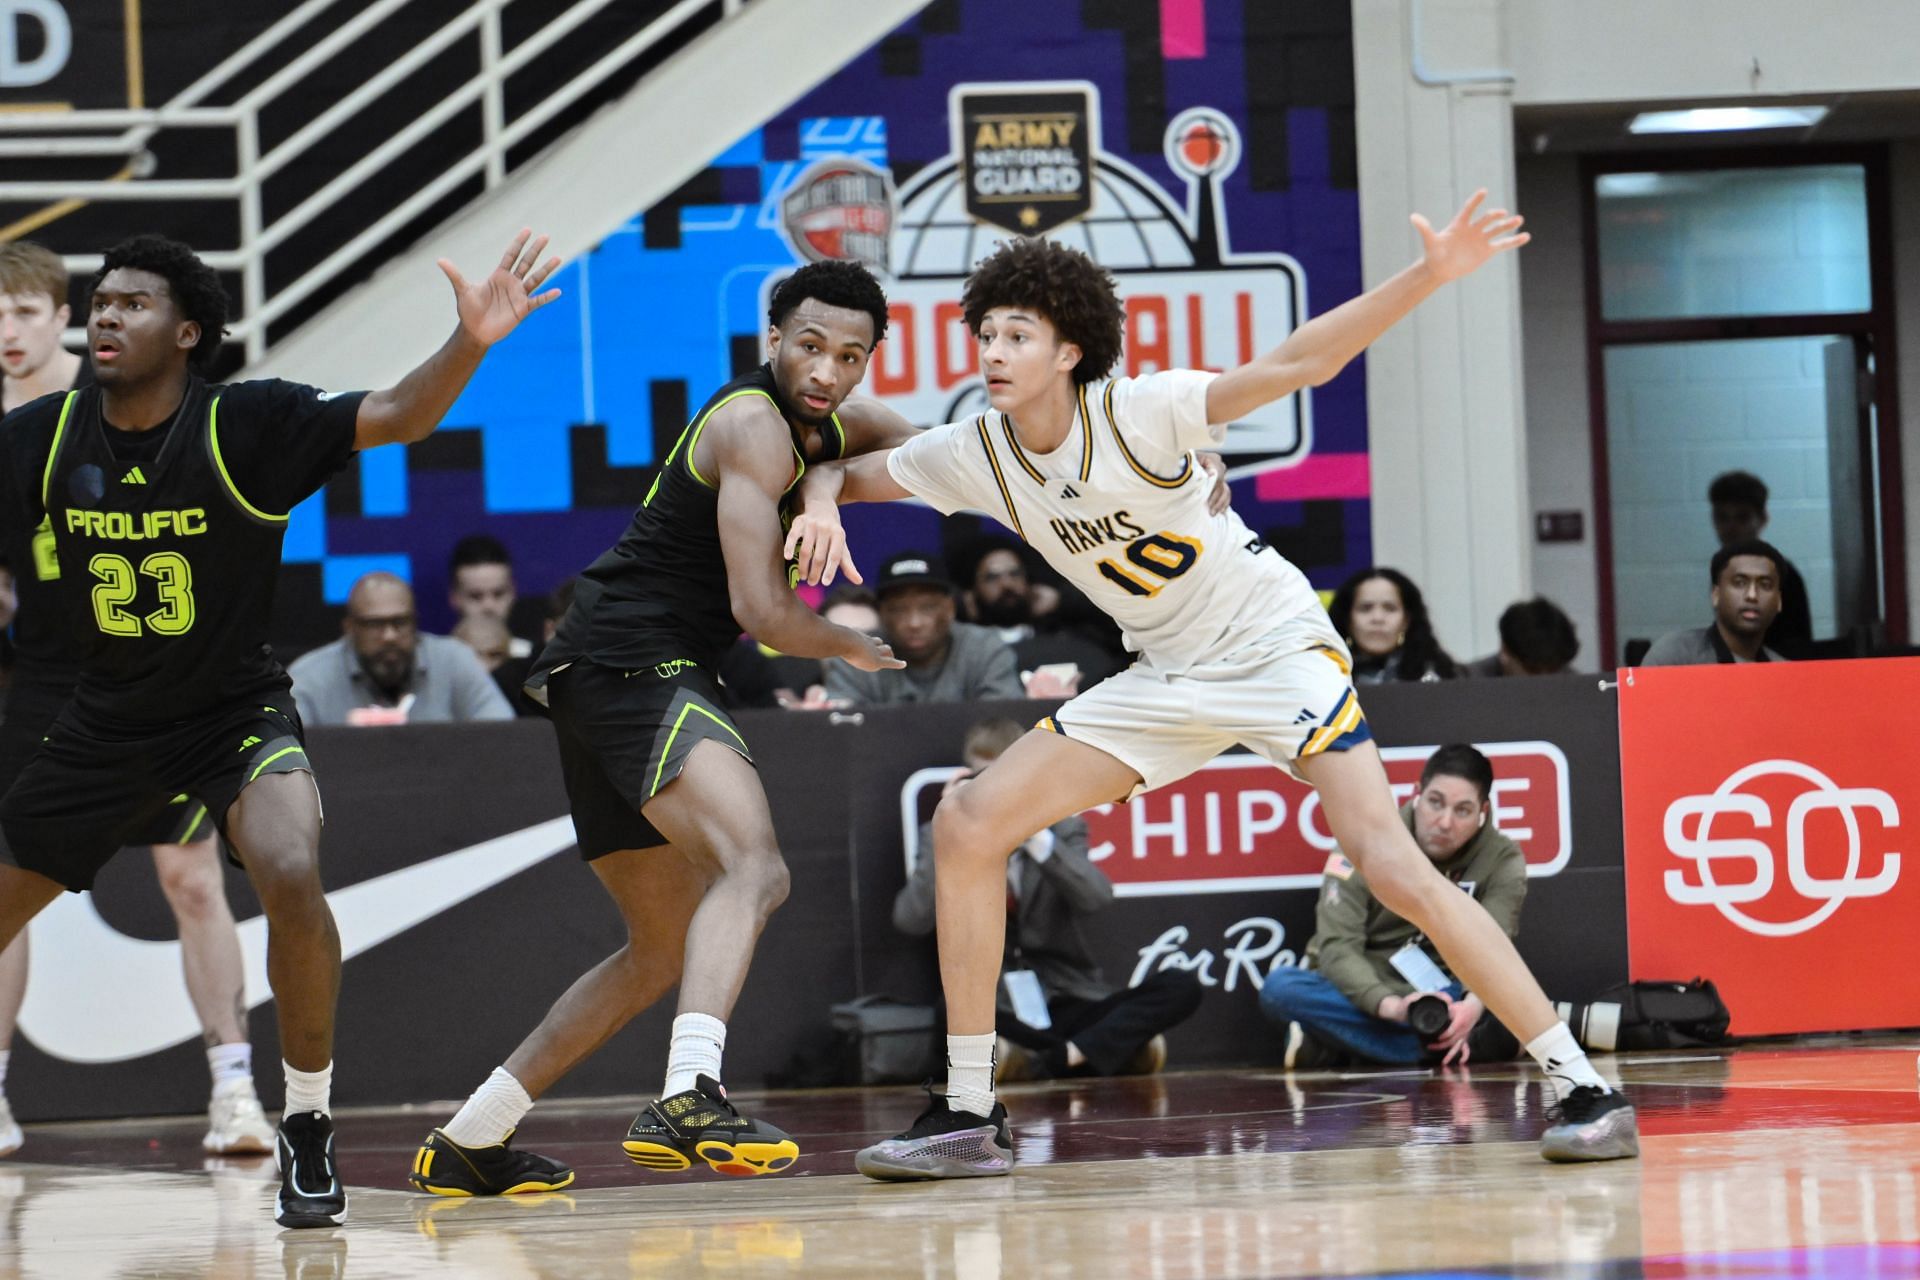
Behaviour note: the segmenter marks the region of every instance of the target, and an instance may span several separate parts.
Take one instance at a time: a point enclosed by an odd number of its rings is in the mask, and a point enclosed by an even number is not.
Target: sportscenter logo
[[[1113,880],[1117,897],[1164,896],[1274,889],[1319,889],[1327,855],[1335,846],[1315,791],[1255,756],[1237,752],[1217,758],[1191,776],[1123,803],[1088,810],[1090,858]],[[1493,822],[1525,851],[1530,877],[1554,875],[1566,867],[1572,855],[1568,765],[1563,752],[1551,742],[1476,743],[1494,764]],[[919,770],[904,783],[901,799],[907,873],[918,862],[920,825],[931,816],[942,786],[958,770],[947,767]],[[1413,796],[1422,766],[1436,747],[1385,748],[1382,754],[1397,804]]]
[[[1796,760],[1771,758],[1735,770],[1712,794],[1680,797],[1667,808],[1663,826],[1667,851],[1688,866],[1664,870],[1663,882],[1667,895],[1679,905],[1710,905],[1741,930],[1767,937],[1787,937],[1807,932],[1831,917],[1847,899],[1885,896],[1899,881],[1901,853],[1863,843],[1862,815],[1886,833],[1900,827],[1900,812],[1892,795],[1873,787],[1842,788],[1820,770]],[[1787,894],[1776,894],[1777,860],[1774,842],[1759,836],[1776,828],[1775,803],[1786,800],[1784,828],[1781,835]],[[1824,864],[1840,863],[1835,874],[1819,874],[1809,853],[1808,827],[1813,824],[1826,837],[1815,842]],[[1806,786],[1780,788],[1779,778],[1794,779]],[[1834,851],[1844,847],[1843,863]],[[1830,815],[1817,826],[1816,815]]]

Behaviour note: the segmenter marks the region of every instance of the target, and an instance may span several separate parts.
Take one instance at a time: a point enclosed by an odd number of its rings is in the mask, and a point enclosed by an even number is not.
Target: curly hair
[[[1041,237],[1010,239],[978,265],[966,280],[961,302],[967,327],[977,336],[988,310],[1011,306],[1034,308],[1052,323],[1061,339],[1079,346],[1083,356],[1073,372],[1075,382],[1084,385],[1107,376],[1121,355],[1125,312],[1110,274],[1082,252]]]
[[[877,280],[863,264],[847,260],[824,260],[806,264],[780,281],[772,291],[769,308],[769,323],[777,329],[806,300],[811,299],[827,305],[867,313],[873,322],[873,343],[876,347],[886,333],[888,322],[887,299]]]
[[[1451,679],[1459,674],[1457,664],[1438,642],[1420,590],[1407,576],[1395,569],[1371,566],[1353,575],[1338,588],[1328,609],[1329,616],[1341,637],[1351,637],[1352,614],[1359,588],[1368,581],[1379,579],[1391,583],[1399,594],[1405,617],[1405,631],[1396,678],[1405,681],[1420,681],[1430,673],[1442,679]]]
[[[109,273],[121,268],[148,272],[165,279],[175,304],[184,318],[198,324],[202,333],[188,357],[191,366],[203,369],[211,366],[225,336],[230,304],[217,272],[200,260],[188,245],[158,235],[148,233],[125,240],[111,248],[88,286],[89,298]]]

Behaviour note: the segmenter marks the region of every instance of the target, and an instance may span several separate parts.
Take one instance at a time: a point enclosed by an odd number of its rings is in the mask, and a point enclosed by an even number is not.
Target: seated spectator
[[[1558,674],[1569,669],[1579,650],[1579,641],[1573,621],[1560,609],[1542,596],[1508,606],[1499,620],[1501,647],[1496,653],[1462,667],[1463,674],[1480,678],[1490,677]]]
[[[1720,548],[1710,563],[1710,602],[1715,618],[1708,627],[1673,632],[1656,640],[1640,663],[1645,666],[1700,665],[1787,660],[1766,645],[1765,640],[1781,606],[1781,554],[1765,542],[1754,540]]]
[[[1520,1053],[1517,1042],[1450,973],[1417,928],[1379,904],[1359,871],[1336,850],[1326,865],[1307,961],[1313,968],[1278,968],[1270,973],[1260,992],[1261,1011],[1288,1030],[1287,1068],[1309,1070],[1357,1062],[1396,1065],[1437,1061],[1445,1065],[1512,1059]],[[1471,745],[1455,744],[1439,748],[1425,765],[1416,797],[1400,810],[1418,845],[1440,872],[1473,896],[1511,938],[1517,936],[1527,883],[1524,854],[1492,824],[1489,800],[1494,778],[1491,762]],[[1434,994],[1447,1005],[1447,1023],[1437,1034],[1425,1039],[1408,1026],[1408,1007],[1422,990],[1402,975],[1393,960],[1403,948],[1417,948],[1448,984]]]
[[[1075,815],[1041,831],[1013,853],[1008,865],[1008,923],[997,1013],[996,1081],[1087,1075],[1147,1074],[1159,1070],[1168,1056],[1163,1033],[1188,1018],[1199,1006],[1203,989],[1192,971],[1178,969],[1157,971],[1138,986],[1117,991],[1104,981],[1081,931],[1080,919],[1112,904],[1113,884],[1089,859],[1086,823]],[[932,933],[936,924],[933,828],[930,822],[921,828],[916,864],[894,903],[893,922],[901,932],[918,937]],[[949,792],[991,764],[1026,731],[1016,721],[996,717],[970,728],[963,745],[964,769],[946,784]]]
[[[1353,661],[1352,678],[1355,684],[1378,684],[1396,681],[1434,681],[1459,677],[1461,670],[1436,639],[1419,589],[1406,576],[1391,568],[1371,567],[1351,576],[1335,593],[1328,615],[1349,646]]]
[[[509,657],[530,660],[536,647],[534,637],[540,633],[539,618],[540,602],[520,602],[510,555],[500,540],[486,534],[473,534],[461,539],[452,552],[449,568],[449,602],[458,617],[487,616],[497,618],[508,625],[511,637]]]
[[[1757,476],[1745,471],[1731,471],[1716,477],[1710,484],[1708,495],[1716,537],[1722,547],[1760,540],[1769,521],[1767,510],[1769,487]],[[1781,602],[1779,613],[1765,638],[1766,644],[1786,658],[1803,658],[1810,650],[1813,640],[1810,600],[1803,576],[1782,556],[1778,561]]]
[[[524,685],[531,668],[531,657],[517,658],[509,656],[513,639],[504,620],[489,615],[474,614],[461,619],[453,629],[452,636],[472,650],[518,716],[545,714],[544,710],[525,694]]]
[[[969,588],[965,594],[970,619],[995,631],[1012,648],[1029,697],[1072,697],[1111,675],[1120,664],[1109,652],[1073,631],[1042,625],[1037,610],[1036,589],[1017,544],[997,539],[987,544],[971,568]]]
[[[514,711],[472,650],[456,639],[418,632],[413,591],[402,579],[377,571],[361,577],[349,594],[342,638],[302,656],[289,666],[297,708],[306,725],[361,725],[511,719]]]
[[[1025,696],[1012,649],[985,627],[955,621],[954,591],[930,555],[912,550],[889,558],[883,566],[876,585],[880,630],[896,655],[907,667],[865,673],[838,658],[825,662],[827,696],[858,708],[926,702],[960,702],[994,698],[1017,699]]]

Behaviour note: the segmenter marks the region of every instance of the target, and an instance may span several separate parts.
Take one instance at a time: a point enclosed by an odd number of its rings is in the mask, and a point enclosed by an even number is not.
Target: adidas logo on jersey
[[[243,741],[238,750],[245,751],[252,747],[260,745],[262,739],[257,736],[249,735]]]
[[[144,485],[148,483],[139,466],[134,466],[123,477],[122,484]]]
[[[1318,718],[1315,712],[1311,710],[1304,710],[1298,714],[1293,722],[1295,725],[1311,722]]]
[[[1063,483],[1059,496],[1063,499],[1076,499],[1080,496],[1070,483]]]

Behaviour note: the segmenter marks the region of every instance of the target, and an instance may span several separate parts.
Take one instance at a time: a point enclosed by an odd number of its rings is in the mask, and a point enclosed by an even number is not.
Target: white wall
[[[1514,99],[1517,105],[1695,99],[1912,89],[1920,83],[1920,4],[1907,0],[1617,0],[1508,0],[1504,9],[1504,44],[1514,75]]]
[[[1472,659],[1497,648],[1497,617],[1509,603],[1531,593],[1526,535],[1527,461],[1521,401],[1518,275],[1511,254],[1434,296],[1372,348],[1367,362],[1373,535],[1376,562],[1402,569],[1422,586],[1441,641],[1455,656]],[[1370,288],[1419,258],[1420,243],[1407,218],[1416,209],[1439,223],[1482,184],[1499,203],[1511,203],[1514,191],[1511,104],[1503,84],[1429,87],[1413,79],[1406,9],[1400,0],[1354,0],[1354,48],[1361,93],[1356,107],[1364,283]],[[1497,63],[1499,0],[1452,0],[1436,57],[1451,67]]]

